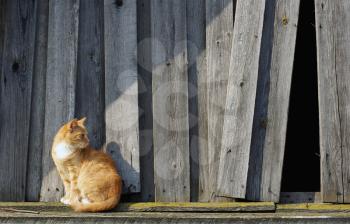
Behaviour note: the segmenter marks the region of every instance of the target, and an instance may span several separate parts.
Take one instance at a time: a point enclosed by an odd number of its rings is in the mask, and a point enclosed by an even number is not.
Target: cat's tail
[[[105,211],[113,209],[119,203],[120,197],[119,195],[114,195],[116,196],[111,197],[104,201],[88,203],[84,204],[85,203],[78,202],[74,203],[71,205],[75,212],[94,212]]]

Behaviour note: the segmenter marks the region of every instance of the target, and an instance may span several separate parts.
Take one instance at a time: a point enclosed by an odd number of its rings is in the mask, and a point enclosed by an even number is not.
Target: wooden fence
[[[141,201],[219,201],[241,198],[257,201],[279,201],[292,72],[299,13],[300,0],[188,0],[174,1],[152,0],[81,0],[59,1],[37,0],[0,0],[0,201],[56,201],[63,195],[63,186],[57,174],[50,155],[53,136],[62,124],[75,117],[87,116],[90,141],[93,146],[107,150],[115,160],[122,175],[125,193],[131,193]],[[350,202],[350,165],[350,118],[348,114],[350,90],[349,68],[350,52],[350,3],[346,0],[315,0],[318,53],[318,73],[321,159],[323,200],[327,202]]]

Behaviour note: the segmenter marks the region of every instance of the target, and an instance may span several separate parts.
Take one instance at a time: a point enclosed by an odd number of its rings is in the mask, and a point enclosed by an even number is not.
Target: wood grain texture
[[[205,152],[206,148],[200,150],[206,154],[201,155],[202,164],[200,183],[202,189],[201,198],[202,201],[215,201],[220,200],[216,192],[218,170],[219,166],[219,158],[221,147],[222,134],[226,101],[227,85],[229,75],[230,59],[232,45],[232,41],[234,21],[234,10],[235,0],[206,0],[206,37],[207,59],[207,118],[208,122],[207,127],[208,131],[207,136],[208,145],[207,148],[208,152]]]
[[[89,133],[90,144],[99,150],[105,141],[105,134],[104,111],[105,106],[104,97],[104,54],[103,50],[104,46],[103,37],[103,1],[95,0],[84,0],[80,2],[79,17],[79,21],[84,21],[79,24],[78,61],[78,65],[76,87],[75,117],[79,118],[83,117],[87,117],[86,125]]]
[[[186,1],[165,1],[151,0],[152,42],[152,68],[153,116],[154,161],[155,179],[155,201],[166,201],[181,202],[190,200],[189,134],[188,103],[187,50],[186,37]]]
[[[152,67],[151,44],[151,19],[150,15],[151,11],[151,0],[137,0],[137,17],[138,25],[137,23],[138,53],[138,62],[139,84],[139,110],[140,118],[139,116],[140,132],[139,142],[140,148],[140,162],[141,184],[141,195],[142,201],[154,201],[155,196],[154,177],[154,160],[153,153],[154,155],[153,142],[153,124],[152,101]]]
[[[136,14],[137,10],[136,0],[121,1],[109,0],[104,0],[104,19],[105,23],[104,27],[105,43],[105,103],[106,109],[105,113],[106,125],[106,146],[107,150],[112,156],[115,161],[123,180],[123,193],[140,192],[140,174],[139,151],[139,127],[138,120],[139,116],[138,103],[137,47],[137,18]]]
[[[251,139],[258,72],[259,58],[265,7],[266,0],[238,0],[236,5],[235,26],[233,36],[228,84],[227,85],[227,91],[224,122],[217,186],[218,195],[230,197],[244,198],[246,191],[246,184],[248,171],[249,157]]]
[[[317,43],[319,106],[320,138],[321,166],[321,190],[324,202],[329,202],[346,203],[350,202],[350,167],[349,163],[350,155],[350,114],[348,110],[349,106],[350,88],[350,80],[349,76],[350,70],[348,63],[350,59],[350,14],[348,13],[350,9],[350,2],[345,0],[336,1],[326,0],[315,0],[316,16],[316,23]]]
[[[288,117],[289,99],[291,84],[298,20],[300,0],[291,1],[287,0],[276,1],[272,0],[267,2],[265,13],[263,37],[262,38],[262,47],[260,55],[259,72],[257,92],[254,117],[248,178],[246,199],[256,201],[279,201],[283,161]]]
[[[1,38],[3,40],[2,61],[0,88],[0,180],[0,201],[21,201],[25,200],[28,147],[30,124],[30,119],[32,88],[34,52],[36,17],[36,1],[24,1],[14,0],[3,2],[5,14],[0,16],[4,18],[5,26],[3,31],[5,36]]]
[[[49,6],[48,50],[47,55],[46,95],[45,115],[44,142],[42,161],[42,176],[41,201],[58,201],[63,194],[63,185],[58,174],[51,157],[51,149],[53,139],[60,126],[67,122],[74,117],[75,99],[75,92],[77,65],[78,35],[79,11],[79,0],[74,0],[70,1],[50,1]]]
[[[44,131],[45,105],[45,96],[47,57],[48,20],[49,8],[49,4],[47,0],[37,0],[37,12],[36,31],[35,48],[34,69],[32,95],[30,121],[29,146],[26,183],[26,201],[39,201],[40,197],[41,181],[42,173],[41,173]]]
[[[207,180],[207,172],[206,174],[208,148],[207,137],[208,128],[207,109],[207,76],[206,72],[207,68],[206,59],[206,38],[205,1],[188,0],[186,8],[187,36],[188,71],[189,112],[190,159],[191,201],[201,201],[203,197],[205,186],[205,180]]]

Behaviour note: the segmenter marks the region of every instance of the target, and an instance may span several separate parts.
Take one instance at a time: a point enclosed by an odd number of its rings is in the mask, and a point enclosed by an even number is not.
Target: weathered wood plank
[[[202,201],[205,185],[204,183],[207,177],[206,171],[208,146],[207,139],[208,126],[207,111],[207,105],[206,58],[206,38],[205,1],[188,0],[186,8],[187,36],[188,69],[189,111],[190,159],[190,169],[191,201]]]
[[[280,198],[279,203],[284,204],[307,203],[321,203],[322,201],[321,193],[319,192],[281,192],[280,194]]]
[[[248,177],[246,199],[256,201],[274,201],[278,203],[279,199],[286,134],[288,117],[289,99],[291,84],[298,20],[300,0],[295,0],[291,1],[287,0],[275,1],[267,1],[265,12],[264,27],[262,41],[262,46],[260,58],[258,84],[254,117]]]
[[[5,13],[4,18],[5,26],[3,31],[6,35],[0,39],[3,39],[2,62],[0,86],[0,164],[0,201],[21,201],[25,200],[27,163],[31,104],[32,88],[35,34],[36,20],[36,1],[24,1],[14,0],[12,1],[5,1],[3,6]]]
[[[41,201],[58,201],[63,194],[63,185],[59,177],[51,156],[51,148],[53,139],[59,127],[74,117],[75,99],[75,89],[77,65],[78,33],[79,13],[79,0],[74,0],[70,1],[49,1],[49,17],[48,40],[47,63],[46,86],[45,124],[44,133],[44,144],[42,160],[42,178]]]
[[[30,122],[29,145],[26,184],[26,201],[39,201],[40,197],[42,170],[42,157],[43,147],[44,129],[45,107],[45,95],[46,77],[47,55],[48,22],[49,6],[49,2],[46,0],[37,0],[37,14],[36,29],[35,50],[33,82]]]
[[[153,142],[153,124],[152,101],[152,72],[151,39],[151,4],[150,0],[137,0],[137,17],[138,25],[137,23],[138,53],[138,62],[139,84],[139,110],[140,118],[139,116],[140,132],[139,142],[140,148],[140,163],[141,185],[141,193],[142,201],[154,201],[155,194],[154,179],[154,160],[153,153],[154,155]]]
[[[222,134],[226,101],[227,85],[229,75],[230,59],[232,45],[232,41],[234,21],[234,6],[237,0],[206,0],[206,36],[207,58],[207,116],[208,122],[207,127],[208,131],[207,143],[207,148],[208,152],[205,152],[206,148],[201,149],[200,153],[204,153],[200,160],[202,164],[200,177],[201,192],[201,201],[210,201],[221,200],[217,195],[216,191],[218,170],[219,166],[219,158],[221,147]]]
[[[340,213],[349,213],[350,209],[350,205],[346,204],[336,204],[316,203],[301,203],[297,204],[280,204],[276,205],[276,212],[280,213],[291,212],[297,212],[302,213],[300,212],[317,213],[326,213],[335,212],[339,214]]]
[[[218,195],[231,197],[244,198],[246,191],[246,185],[248,170],[249,156],[254,110],[255,99],[257,83],[260,48],[266,0],[238,0],[236,7],[235,26],[233,36],[228,84],[227,85],[227,91],[224,123],[217,186],[217,191]]]
[[[172,201],[177,202],[190,200],[189,134],[188,109],[188,93],[186,28],[186,1],[165,1],[151,0],[151,16],[152,24],[151,28],[152,40],[152,63],[153,115],[154,157],[155,179],[155,201]]]
[[[84,0],[80,2],[79,16],[79,20],[84,22],[79,23],[78,64],[76,87],[76,92],[75,117],[87,117],[87,126],[89,133],[90,144],[94,147],[99,149],[103,144],[105,140],[105,134],[104,111],[105,106],[104,97],[104,78],[103,25],[103,1],[95,0]]]
[[[336,202],[341,203],[346,202],[350,202],[350,163],[350,131],[350,113],[348,113],[350,92],[350,80],[349,76],[350,70],[349,64],[350,56],[350,14],[348,13],[350,9],[350,2],[345,0],[336,1],[328,0],[315,0],[316,14],[317,51],[318,65],[319,114],[320,130],[321,171],[321,190],[324,202]]]
[[[139,115],[138,106],[137,55],[137,26],[136,15],[137,9],[136,0],[121,1],[109,0],[104,0],[104,18],[105,24],[104,28],[105,42],[105,105],[106,109],[105,113],[106,125],[106,148],[116,162],[119,171],[123,179],[123,193],[140,192],[140,175],[139,152],[139,128],[138,119]]]
[[[222,202],[200,203],[193,202],[189,203],[177,203],[157,202],[155,203],[150,202],[146,203],[122,203],[117,206],[112,212],[265,212],[269,211],[271,212],[275,211],[275,204],[271,202],[258,202],[254,203],[250,202]],[[60,203],[29,203],[26,202],[22,203],[0,203],[0,209],[13,209],[25,211],[39,212],[48,211],[67,212],[72,211],[70,208]]]

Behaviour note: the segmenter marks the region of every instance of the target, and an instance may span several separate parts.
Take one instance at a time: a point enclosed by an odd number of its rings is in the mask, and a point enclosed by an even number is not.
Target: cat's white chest
[[[70,147],[67,143],[63,142],[62,142],[58,144],[57,144],[55,148],[55,154],[58,160],[59,159],[65,159],[71,155],[73,153]]]

